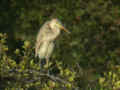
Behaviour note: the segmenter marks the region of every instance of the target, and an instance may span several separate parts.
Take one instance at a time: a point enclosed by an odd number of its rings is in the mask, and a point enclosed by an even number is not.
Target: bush
[[[29,41],[24,41],[24,45],[22,46],[23,50],[17,49],[14,52],[14,56],[9,56],[8,54],[8,50],[9,50],[7,46],[6,34],[4,34],[0,33],[0,38],[1,52],[0,56],[1,56],[0,64],[0,68],[1,84],[1,88],[6,90],[7,89],[12,88],[16,89],[17,88],[22,89],[27,88],[25,89],[33,88],[33,87],[37,89],[45,90],[62,89],[62,88],[69,89],[69,90],[76,87],[74,84],[75,80],[76,72],[67,67],[65,67],[63,63],[59,61],[49,61],[49,67],[46,67],[46,64],[43,65],[43,67],[41,67],[39,61],[32,55],[34,55],[33,50]],[[16,57],[15,61],[14,58],[14,57]],[[49,74],[48,72],[49,69]],[[20,53],[21,52],[23,53]]]

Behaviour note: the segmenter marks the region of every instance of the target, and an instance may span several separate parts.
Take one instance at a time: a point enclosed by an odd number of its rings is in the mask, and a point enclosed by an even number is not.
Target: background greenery
[[[90,90],[120,90],[120,76],[119,78],[120,72],[120,0],[1,0],[0,3],[0,78],[0,90],[9,90],[11,89],[16,90],[16,88],[22,89],[26,88],[30,90]],[[51,73],[50,76],[45,72],[47,71],[46,67],[40,68],[38,64],[38,60],[34,56],[34,45],[36,37],[38,31],[45,21],[52,19],[53,18],[58,18],[63,22],[65,26],[71,32],[70,36],[63,32],[59,37],[56,42],[56,47],[50,61],[51,64],[49,68]]]

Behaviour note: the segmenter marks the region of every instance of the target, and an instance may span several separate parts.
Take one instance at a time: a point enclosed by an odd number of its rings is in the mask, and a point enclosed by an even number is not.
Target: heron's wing
[[[54,47],[54,43],[52,42],[50,43],[49,44],[47,50],[46,58],[48,58],[48,60],[51,55],[53,51]]]
[[[35,56],[37,57],[38,56],[38,52],[42,43],[41,40],[40,41],[36,41],[35,50]]]
[[[43,25],[39,31],[36,39],[35,50],[35,55],[36,57],[38,53],[41,45],[42,45],[43,42],[45,42],[45,39],[47,35],[47,32],[51,31],[48,29],[50,29],[48,25],[49,23],[49,21],[47,22]]]

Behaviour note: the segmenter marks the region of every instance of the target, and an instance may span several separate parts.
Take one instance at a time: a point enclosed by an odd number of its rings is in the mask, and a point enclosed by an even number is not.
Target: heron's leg
[[[46,58],[46,63],[48,69],[49,66],[49,60],[50,59]]]
[[[39,59],[38,63],[40,68],[42,68],[41,59]]]
[[[41,68],[42,66],[42,62],[41,64],[42,60],[39,60],[39,64]]]
[[[46,70],[49,75],[49,60],[50,59],[46,58]]]

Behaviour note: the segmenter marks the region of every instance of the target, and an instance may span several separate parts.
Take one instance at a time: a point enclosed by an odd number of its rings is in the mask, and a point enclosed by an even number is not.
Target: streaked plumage
[[[64,31],[68,32],[62,25],[60,21],[57,19],[53,19],[51,20],[46,22],[41,28],[37,36],[37,38],[35,48],[35,56],[37,56],[41,59],[47,59],[47,61],[50,57],[52,53],[54,46],[54,42],[53,41],[59,36],[60,32],[61,29],[66,30]]]

